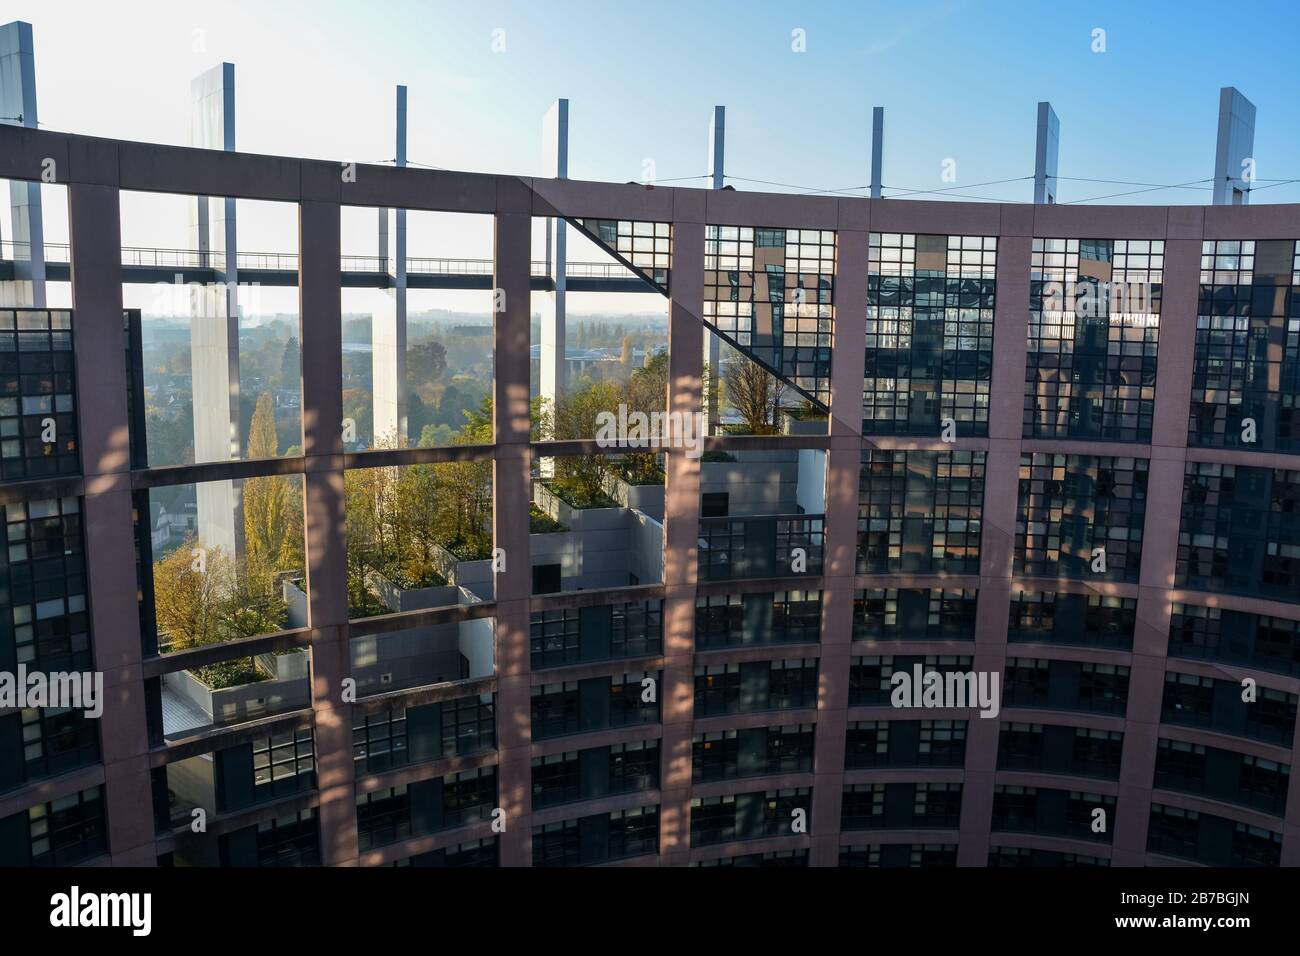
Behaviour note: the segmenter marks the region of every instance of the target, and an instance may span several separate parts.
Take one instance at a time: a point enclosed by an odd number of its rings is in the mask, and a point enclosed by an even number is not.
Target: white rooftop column
[[[1215,205],[1248,205],[1251,185],[1254,179],[1253,145],[1256,107],[1234,87],[1223,87],[1220,91],[1213,201]]]
[[[725,106],[716,104],[710,120],[709,131],[709,144],[708,148],[709,156],[711,183],[711,189],[723,189],[724,181],[725,124]]]
[[[1048,101],[1038,102],[1034,186],[1034,204],[1054,204],[1056,200],[1060,126],[1058,118]]]
[[[872,130],[870,198],[879,199],[882,195],[884,107],[873,107]]]
[[[198,196],[191,225],[192,247],[198,250],[199,266],[213,269],[215,281],[191,299],[191,347],[195,461],[202,462],[239,458],[243,450],[240,429],[239,330],[236,207],[235,198]],[[235,151],[235,108],[234,65],[224,62],[191,81],[191,146]],[[206,547],[220,546],[230,555],[243,554],[242,512],[239,487],[232,480],[200,483],[197,487],[199,537]]]
[[[46,278],[40,184],[35,182],[10,181],[11,224],[13,245],[14,280],[0,283],[0,305],[46,307]],[[0,26],[0,123],[36,128],[38,124],[32,25],[22,21],[14,21]]]
[[[372,320],[373,435],[376,443],[386,441],[399,447],[406,443],[417,444],[420,436],[408,434],[408,393],[406,379],[407,326],[407,233],[406,210],[379,209],[379,257],[385,260],[389,279],[384,308]],[[407,166],[407,88],[400,84],[396,89],[395,164],[399,167]],[[395,222],[390,251],[390,212]]]
[[[550,403],[552,412],[567,383],[566,348],[566,323],[567,249],[566,224],[563,219],[548,219],[546,225],[546,244],[545,257],[548,272],[553,281],[553,291],[546,296],[541,307],[540,341],[539,395]],[[568,179],[569,101],[561,97],[554,103],[545,115],[543,123],[543,177]]]
[[[718,396],[721,379],[720,356],[721,338],[706,325],[702,329],[704,362],[707,367],[707,372],[709,388],[705,397],[707,407],[706,412],[709,426],[715,426],[719,420]],[[725,106],[716,104],[710,118],[708,134],[708,157],[711,189],[720,190],[725,186],[724,164],[725,158]]]

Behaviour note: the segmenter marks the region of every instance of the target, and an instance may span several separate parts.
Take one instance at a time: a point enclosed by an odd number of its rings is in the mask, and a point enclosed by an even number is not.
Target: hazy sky
[[[34,24],[40,120],[49,129],[187,145],[190,78],[224,59],[236,64],[239,149],[363,162],[393,157],[393,85],[409,86],[410,159],[442,167],[529,175],[541,173],[541,117],[555,97],[571,99],[570,176],[602,180],[639,180],[649,161],[659,182],[706,174],[707,124],[714,103],[728,106],[726,172],[737,189],[777,189],[750,179],[823,190],[862,186],[869,180],[870,107],[886,107],[885,190],[956,188],[954,194],[1028,202],[1033,183],[979,184],[1032,174],[1036,101],[1048,98],[1062,120],[1060,174],[1144,183],[1180,183],[1212,176],[1219,87],[1234,84],[1258,107],[1255,153],[1260,181],[1300,177],[1299,3],[1289,0],[1250,2],[981,2],[975,0],[857,3],[581,0],[436,2],[74,2],[17,0],[0,19],[22,18]],[[183,244],[189,216],[183,200],[124,206],[126,242]],[[442,241],[449,232],[430,221],[412,223],[411,254],[485,255],[489,232],[457,229],[454,251]],[[244,249],[293,246],[293,211],[241,213]],[[1207,187],[1115,197],[1108,202],[1209,202]],[[372,213],[345,219],[346,251],[373,251]],[[1141,188],[1065,180],[1058,198],[1071,202]],[[1256,192],[1254,202],[1300,202],[1300,182]],[[956,160],[956,184],[941,181],[942,163]],[[804,31],[806,53],[791,50],[794,30]],[[1096,29],[1105,30],[1105,52],[1093,52]]]

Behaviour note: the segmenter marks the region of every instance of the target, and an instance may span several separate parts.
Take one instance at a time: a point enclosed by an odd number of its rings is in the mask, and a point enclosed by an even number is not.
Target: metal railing
[[[30,244],[25,242],[18,242],[11,240],[2,240],[0,244],[0,260],[28,259]],[[67,244],[45,243],[45,261],[69,263],[69,249]]]
[[[224,269],[225,257],[223,253],[188,249],[124,246],[122,250],[122,265],[128,268],[172,269]],[[493,259],[425,257],[407,257],[407,274],[454,276],[492,276]],[[297,254],[268,252],[239,252],[236,259],[238,271],[298,272],[299,262]],[[571,277],[607,279],[629,279],[636,274],[618,262],[569,262],[566,274]],[[341,271],[348,273],[387,274],[391,262],[387,257],[343,255],[340,262]],[[70,249],[67,243],[48,242],[43,244],[45,262],[66,264],[70,262]],[[5,240],[0,243],[0,260],[29,259],[29,244]],[[546,261],[532,261],[531,273],[535,278],[549,275]]]

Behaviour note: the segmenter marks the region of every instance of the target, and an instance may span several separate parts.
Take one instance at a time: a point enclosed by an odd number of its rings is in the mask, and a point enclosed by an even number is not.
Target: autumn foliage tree
[[[378,574],[403,589],[441,584],[447,551],[454,560],[481,560],[490,557],[492,545],[492,467],[490,459],[347,470],[345,477],[345,506],[348,546],[348,596],[355,614],[369,614],[385,612],[373,590],[373,575]],[[455,445],[491,444],[492,438],[491,399],[484,399],[476,412],[466,414],[466,421],[455,437]]]
[[[629,411],[638,411],[648,414],[665,411],[667,403],[668,365],[668,354],[666,350],[658,350],[649,357],[643,367],[634,371],[625,387],[625,396]],[[662,471],[657,453],[630,452],[622,458],[626,476],[632,484],[647,484],[662,481]]]
[[[302,492],[297,480],[284,476],[266,476],[244,480],[242,491],[244,552],[242,557],[188,535],[179,548],[154,563],[153,583],[156,624],[165,647],[179,650],[273,632],[286,626],[287,608],[278,580],[280,572],[302,569]],[[279,453],[271,396],[264,392],[257,401],[249,432],[248,457],[255,459],[273,458]],[[258,678],[251,663],[246,660],[196,670],[200,677],[215,687]]]
[[[778,433],[779,413],[785,390],[785,384],[758,364],[733,350],[731,361],[726,363],[722,378],[723,392],[726,402],[738,413],[748,433],[758,435],[769,435]]]

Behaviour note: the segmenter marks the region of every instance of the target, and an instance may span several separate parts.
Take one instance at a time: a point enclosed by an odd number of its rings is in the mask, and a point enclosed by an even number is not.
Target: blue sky
[[[572,100],[572,176],[600,179],[635,180],[650,157],[660,179],[704,174],[708,115],[715,102],[728,105],[728,174],[829,189],[863,184],[868,180],[870,107],[886,106],[886,184],[938,189],[941,161],[957,159],[957,185],[1031,174],[1035,102],[1048,98],[1063,118],[1061,174],[1166,183],[1208,177],[1212,170],[1218,88],[1236,84],[1259,108],[1256,151],[1261,179],[1300,177],[1299,4],[1286,0],[1227,5],[1217,2],[1072,3],[993,2],[833,3],[583,0],[368,3],[139,3],[129,6],[45,1],[13,5],[35,25],[42,121],[50,128],[185,143],[190,76],[225,58],[237,63],[241,149],[365,160],[391,157],[391,87],[400,81],[411,88],[411,158],[435,165],[525,173],[540,172],[540,116],[557,95]],[[1015,183],[974,193],[1023,200],[1030,187]],[[1082,199],[1110,190],[1067,182],[1061,200]],[[1300,199],[1300,187],[1283,185],[1258,200]],[[806,30],[807,52],[791,52],[791,30]],[[1106,53],[1091,52],[1093,28],[1106,30]],[[505,52],[490,49],[495,29],[505,30]],[[1192,190],[1152,195],[1194,201]]]
[[[776,189],[749,179],[831,190],[867,184],[871,106],[886,107],[885,185],[896,190],[956,187],[955,193],[1025,202],[1033,196],[1030,181],[978,187],[978,183],[1032,175],[1035,104],[1048,98],[1062,119],[1061,175],[1150,183],[1178,183],[1212,176],[1219,87],[1238,86],[1257,105],[1256,155],[1260,180],[1300,177],[1300,73],[1294,44],[1300,33],[1300,4],[1294,0],[1070,3],[921,0],[905,3],[831,3],[587,0],[436,2],[133,3],[129,6],[23,0],[9,9],[35,26],[41,121],[50,129],[187,144],[189,79],[224,59],[237,64],[239,149],[367,162],[393,156],[393,85],[410,87],[410,159],[441,167],[527,174],[541,173],[541,116],[557,96],[571,99],[571,176],[616,181],[638,179],[650,159],[659,182],[706,174],[707,124],[714,103],[728,106],[727,172],[737,189]],[[1113,202],[1209,202],[1207,190],[1171,190],[1115,198]],[[1073,202],[1137,187],[1064,181],[1059,199]],[[1300,202],[1299,182],[1259,192],[1255,202]],[[956,160],[956,184],[940,181],[943,160]],[[790,49],[794,29],[806,31],[806,53]],[[1092,52],[1096,28],[1105,30],[1105,53]],[[492,52],[495,30],[504,30],[505,51]],[[276,242],[283,228],[272,223],[264,243]]]

